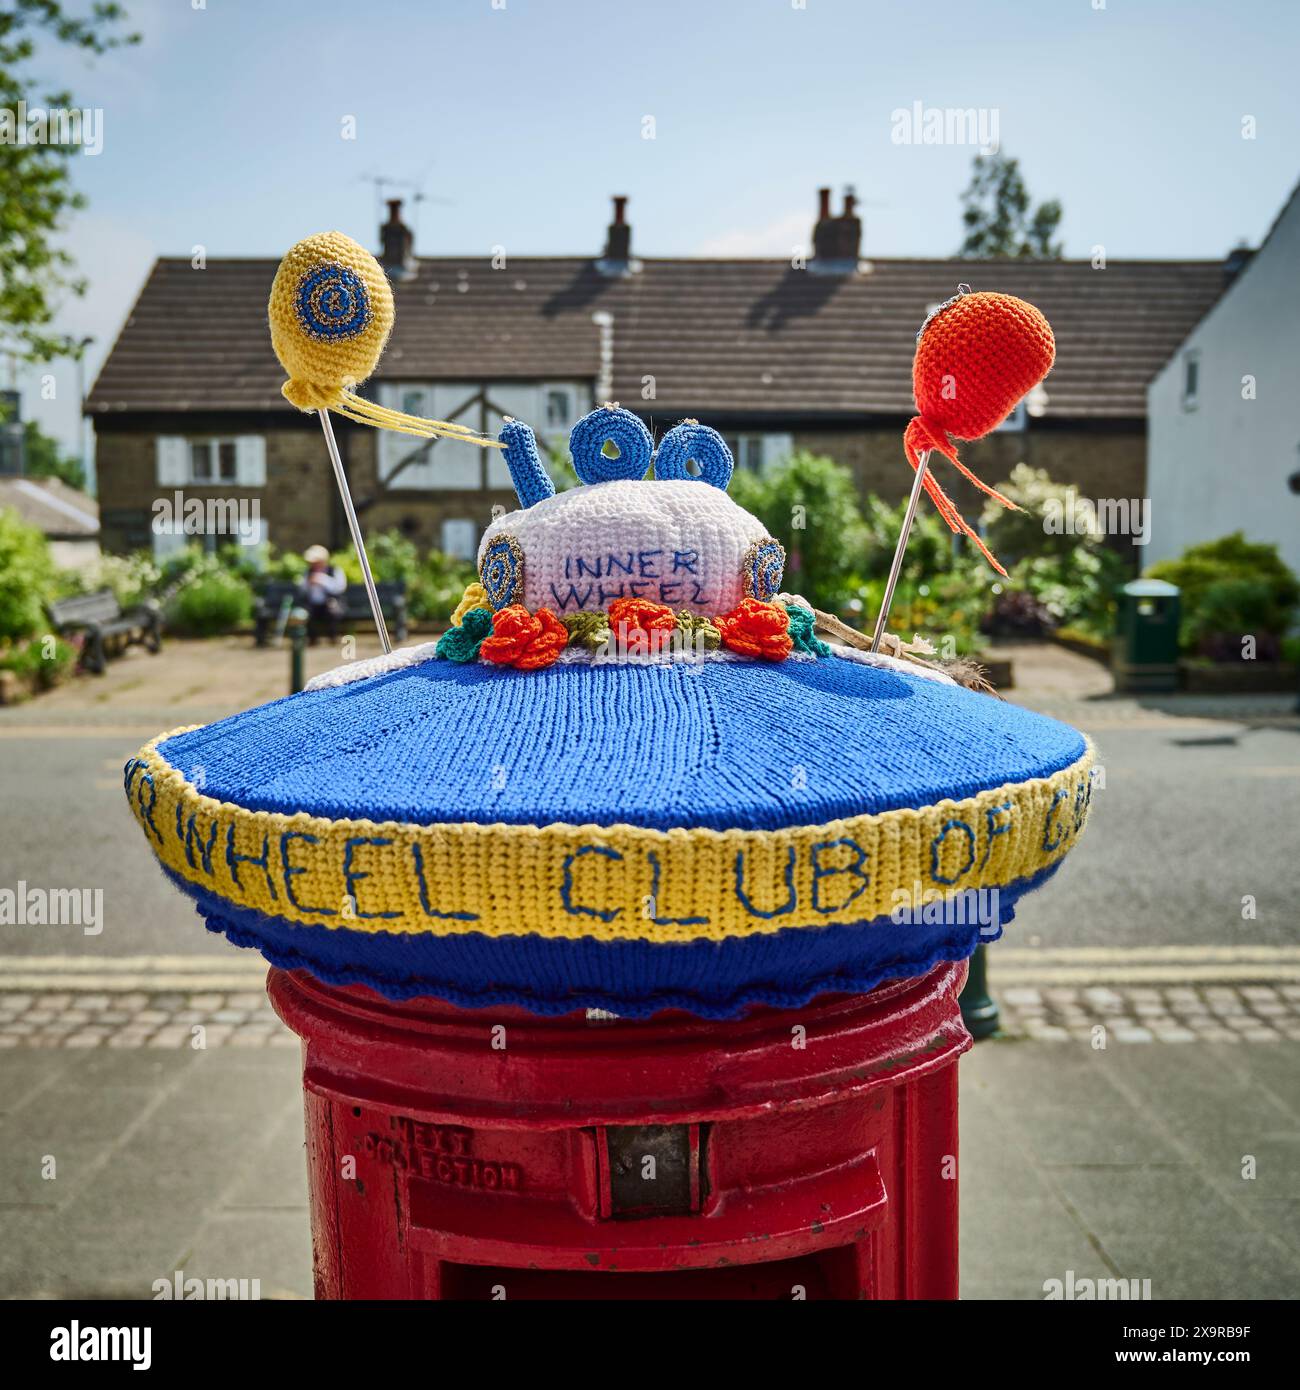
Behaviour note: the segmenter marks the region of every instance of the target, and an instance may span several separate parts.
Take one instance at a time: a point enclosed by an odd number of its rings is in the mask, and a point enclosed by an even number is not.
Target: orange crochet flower
[[[789,619],[785,609],[781,604],[768,603],[752,598],[746,598],[728,613],[713,619],[725,646],[742,654],[772,661],[783,661],[793,649],[793,642],[788,633]]]
[[[650,651],[656,651],[668,643],[676,627],[676,616],[670,607],[649,600],[637,598],[619,598],[609,603],[608,614],[611,633],[629,646],[645,645]]]
[[[531,615],[523,605],[514,604],[497,611],[493,616],[493,635],[484,640],[480,649],[480,656],[496,664],[509,665],[521,670],[539,669],[554,663],[567,644],[569,631],[551,610],[544,608]]]

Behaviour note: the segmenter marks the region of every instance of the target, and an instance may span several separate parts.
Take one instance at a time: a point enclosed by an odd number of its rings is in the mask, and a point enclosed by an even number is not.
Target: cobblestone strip
[[[1048,988],[1012,987],[994,994],[1001,1008],[1001,1030],[1004,1036],[1058,1042],[1077,1040],[1095,1041],[1098,1026],[1106,1029],[1105,1040],[1123,1044],[1217,1042],[1257,1042],[1300,1041],[1300,984],[1216,985]]]
[[[94,993],[62,991],[58,992],[0,992],[0,1049],[20,1047],[119,1048],[298,1047],[298,1039],[279,1022],[264,992],[215,993]]]
[[[1107,1044],[1300,1041],[1300,984],[1218,985],[1040,988],[1017,986],[994,992],[1001,1009],[1001,1033],[1005,1037],[1054,1042],[1080,1040],[1095,1043],[1097,1027],[1104,1027]],[[0,992],[0,1049],[23,1047],[114,1048],[253,1047],[297,1047],[299,1040],[280,1023],[263,992],[149,993],[30,992]]]

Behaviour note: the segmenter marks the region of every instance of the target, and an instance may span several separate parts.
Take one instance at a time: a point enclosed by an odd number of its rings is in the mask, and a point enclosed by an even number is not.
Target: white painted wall
[[[592,408],[592,391],[589,382],[493,382],[487,385],[488,400],[495,409],[489,411],[485,430],[492,436],[499,431],[505,414],[532,426],[542,448],[548,439],[566,440],[572,425]],[[509,490],[512,485],[508,468],[500,450],[481,451],[469,446],[435,442],[420,461],[404,467],[392,484],[394,491],[456,490],[477,491],[484,486]],[[479,428],[479,406],[475,405],[467,415],[458,414],[460,408],[480,390],[479,385],[459,383],[418,383],[381,382],[377,398],[382,405],[426,418],[455,421]],[[378,466],[381,479],[386,480],[408,454],[421,446],[422,440],[384,429],[379,432]]]
[[[1250,541],[1277,543],[1287,565],[1300,574],[1300,496],[1288,490],[1287,478],[1300,468],[1300,187],[1292,195],[1260,250],[1148,388],[1148,487],[1151,500],[1152,537],[1143,559],[1144,565],[1178,554],[1188,545],[1242,530]],[[1194,408],[1183,402],[1187,354],[1198,355],[1199,388]],[[1255,399],[1246,399],[1243,378],[1254,377]]]
[[[55,566],[60,569],[74,571],[89,577],[93,576],[102,557],[98,537],[91,537],[83,540],[55,540],[49,542],[49,547]]]

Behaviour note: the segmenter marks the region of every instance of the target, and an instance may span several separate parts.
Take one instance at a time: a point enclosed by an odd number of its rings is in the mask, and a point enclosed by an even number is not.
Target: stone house
[[[875,258],[863,254],[861,223],[851,194],[837,215],[823,189],[807,260],[640,258],[634,253],[624,198],[617,198],[601,255],[565,257],[417,257],[396,200],[380,233],[380,257],[395,287],[396,330],[369,389],[386,405],[495,432],[505,414],[524,420],[560,450],[572,424],[597,401],[615,400],[640,414],[657,434],[687,416],[714,426],[730,440],[739,467],[762,470],[800,447],[829,454],[851,468],[862,491],[899,500],[910,485],[899,436],[912,411],[910,369],[916,331],[929,310],[963,283],[1018,294],[1043,308],[1058,335],[1058,363],[1044,386],[996,435],[968,448],[969,462],[990,482],[1024,459],[1093,498],[1145,496],[1147,385],[1171,352],[1222,293],[1232,268],[1222,261],[1066,261]],[[153,532],[157,499],[174,495],[255,502],[261,533],[282,548],[341,543],[346,535],[318,425],[283,402],[264,312],[276,259],[209,259],[202,269],[179,257],[157,260],[86,402],[96,432],[103,543],[110,550],[180,545],[185,538]],[[470,557],[494,506],[515,506],[504,463],[495,452],[442,441],[428,444],[339,422],[337,433],[366,531],[396,527],[420,543]],[[971,516],[979,506],[948,469],[941,477]]]

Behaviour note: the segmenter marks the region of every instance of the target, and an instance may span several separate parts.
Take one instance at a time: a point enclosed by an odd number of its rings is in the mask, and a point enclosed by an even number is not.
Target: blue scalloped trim
[[[732,1018],[754,1005],[793,1009],[824,993],[863,993],[891,979],[922,975],[940,962],[966,959],[980,942],[996,940],[1014,916],[1017,902],[1056,873],[1060,860],[1027,879],[1000,889],[1000,927],[981,938],[979,924],[899,927],[887,918],[845,925],[792,928],[745,938],[660,945],[646,942],[551,939],[528,935],[494,938],[475,932],[443,937],[373,933],[295,924],[232,905],[163,871],[193,899],[209,930],[223,934],[235,945],[258,949],[271,964],[287,969],[305,969],[329,985],[364,985],[395,1001],[428,995],[465,1008],[517,1006],[541,1015],[559,1015],[591,1007],[638,1019],[671,1008],[714,1019]],[[899,932],[912,933],[913,950],[897,951]]]

